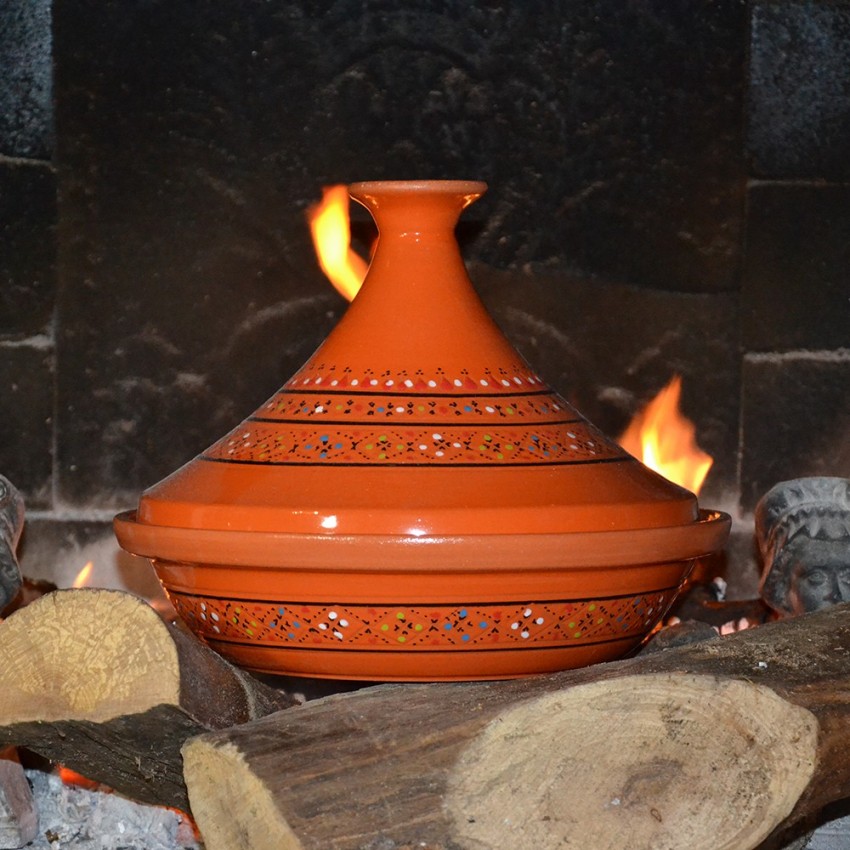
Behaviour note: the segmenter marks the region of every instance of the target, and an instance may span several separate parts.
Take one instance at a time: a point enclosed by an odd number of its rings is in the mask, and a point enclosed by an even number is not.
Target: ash
[[[38,838],[26,845],[27,850],[203,850],[203,845],[196,840],[192,825],[186,816],[167,808],[138,804],[116,794],[93,791],[67,785],[56,775],[28,769],[26,775],[32,787],[39,820]]]

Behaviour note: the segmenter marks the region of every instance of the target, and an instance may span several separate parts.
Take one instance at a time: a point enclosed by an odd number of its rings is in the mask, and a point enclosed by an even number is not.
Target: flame
[[[92,561],[88,561],[75,578],[72,585],[73,588],[81,588],[87,586],[90,579],[94,564]]]
[[[695,425],[682,415],[679,409],[681,389],[681,377],[676,375],[641,412],[634,417],[619,441],[622,447],[663,476],[693,492],[698,493],[713,462],[713,458],[701,450],[695,441]]]
[[[369,266],[350,246],[349,193],[346,185],[336,185],[324,188],[322,200],[308,208],[307,215],[319,263],[324,273],[339,292],[350,301],[356,296]]]
[[[90,779],[67,767],[61,765],[56,769],[61,780],[64,784],[69,786],[80,787],[87,790],[104,790],[105,786],[98,782]]]

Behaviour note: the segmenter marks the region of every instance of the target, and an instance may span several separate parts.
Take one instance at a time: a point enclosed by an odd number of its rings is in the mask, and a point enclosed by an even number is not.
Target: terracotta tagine
[[[478,679],[515,676],[585,665],[622,656],[635,648],[662,617],[697,559],[722,547],[730,525],[726,514],[699,511],[695,496],[649,470],[597,430],[536,375],[497,329],[470,284],[453,233],[458,216],[487,189],[483,183],[459,181],[366,182],[351,186],[352,197],[370,210],[379,225],[380,242],[363,287],[334,331],[301,370],[262,407],[202,454],[142,494],[137,510],[117,516],[114,529],[123,548],[149,558],[181,617],[222,655],[251,670],[297,675],[382,680]]]

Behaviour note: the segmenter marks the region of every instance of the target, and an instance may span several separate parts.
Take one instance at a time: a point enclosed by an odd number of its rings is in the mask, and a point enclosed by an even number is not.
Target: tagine
[[[259,409],[195,459],[141,495],[137,510],[116,516],[115,531],[123,548],[150,559],[173,604],[189,626],[232,662],[256,671],[307,676],[381,680],[481,679],[517,676],[574,667],[619,657],[636,648],[669,607],[697,558],[722,548],[730,528],[727,515],[700,510],[695,496],[648,469],[598,430],[534,373],[491,320],[469,281],[453,232],[461,211],[486,191],[483,183],[463,181],[359,182],[350,193],[375,216],[381,236],[364,285],[337,326],[309,361]]]

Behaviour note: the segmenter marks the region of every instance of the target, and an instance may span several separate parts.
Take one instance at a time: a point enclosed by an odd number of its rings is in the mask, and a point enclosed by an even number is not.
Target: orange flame
[[[322,200],[308,208],[307,215],[319,263],[324,273],[339,292],[350,301],[356,296],[369,266],[350,246],[349,193],[346,185],[336,185],[324,188]]]
[[[92,561],[88,561],[76,576],[72,585],[73,588],[81,588],[86,586],[90,580],[92,571],[94,566]]]
[[[619,441],[622,447],[663,476],[693,492],[698,493],[713,462],[713,458],[701,450],[695,441],[695,425],[682,415],[679,409],[681,389],[681,378],[677,374],[640,413],[634,417]]]

